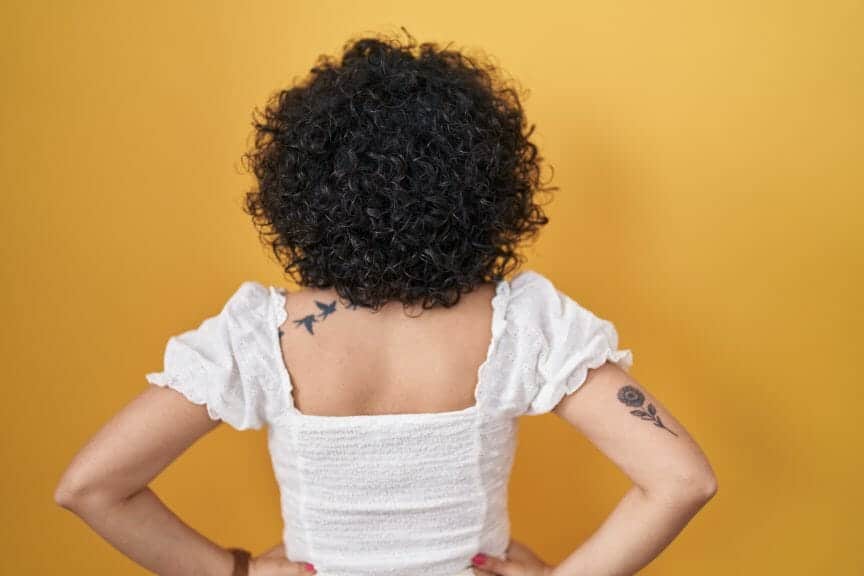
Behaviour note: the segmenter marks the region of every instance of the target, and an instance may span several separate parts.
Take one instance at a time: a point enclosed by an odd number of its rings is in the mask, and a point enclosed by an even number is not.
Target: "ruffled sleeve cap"
[[[588,370],[610,361],[628,371],[634,362],[631,349],[618,349],[618,334],[613,323],[595,314],[555,287],[549,279],[534,270],[525,270],[511,281],[507,318],[508,338],[502,341],[502,349],[506,356],[502,371],[507,372],[509,380],[508,390],[503,390],[516,414],[534,415],[549,412],[567,395],[576,391],[586,381]]]
[[[231,296],[218,314],[205,319],[195,328],[170,337],[164,350],[163,371],[146,373],[145,378],[151,384],[175,389],[193,403],[206,406],[210,418],[221,420],[238,430],[259,429],[276,418],[285,407],[274,362],[282,360],[276,356],[279,350],[272,294],[273,287],[267,287],[257,282],[245,281]]]

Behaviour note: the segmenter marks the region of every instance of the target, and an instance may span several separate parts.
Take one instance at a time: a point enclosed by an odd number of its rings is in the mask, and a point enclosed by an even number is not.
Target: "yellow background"
[[[143,373],[160,368],[166,339],[216,312],[243,279],[281,284],[281,273],[239,207],[250,180],[238,161],[251,136],[251,111],[272,92],[305,75],[319,53],[336,53],[350,36],[406,26],[415,37],[484,51],[530,92],[524,104],[560,190],[549,208],[551,222],[529,254],[528,265],[548,275],[567,293],[617,325],[623,346],[634,350],[634,376],[660,398],[701,443],[718,473],[720,492],[643,575],[864,574],[860,529],[862,510],[862,193],[864,189],[864,3],[851,1],[455,2],[315,2],[3,2],[0,12],[2,242],[3,390],[2,558],[10,574],[145,574],[52,500],[55,483],[75,452],[113,413],[147,386]],[[564,422],[547,415],[524,418],[510,495],[513,533],[550,562],[558,562],[599,524],[628,486],[626,478]],[[185,521],[223,545],[244,545],[258,552],[278,542],[281,518],[262,431],[240,434],[222,426],[187,452],[153,483],[157,492]]]

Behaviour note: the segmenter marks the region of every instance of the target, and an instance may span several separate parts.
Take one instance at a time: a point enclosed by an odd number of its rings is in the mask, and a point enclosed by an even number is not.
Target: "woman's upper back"
[[[400,303],[394,301],[377,311],[344,303],[332,290],[307,289],[286,294],[275,306],[284,307],[286,320],[278,327],[283,358],[292,381],[293,402],[298,411],[307,414],[337,416],[367,414],[445,412],[462,410],[474,404],[479,367],[485,359],[491,337],[493,284],[484,284],[464,295],[455,307],[405,311]]]
[[[389,309],[381,316],[336,305],[322,293],[293,294],[254,282],[244,282],[217,315],[167,341],[164,372],[146,374],[150,383],[173,387],[192,401],[207,406],[209,414],[240,430],[267,426],[270,455],[280,491],[286,554],[294,560],[314,562],[321,576],[420,573],[445,576],[467,568],[476,552],[503,556],[510,538],[506,490],[515,451],[518,415],[548,413],[564,395],[579,389],[590,369],[610,360],[629,370],[632,352],[618,349],[618,336],[612,323],[597,316],[560,291],[542,274],[529,270],[494,285],[494,296],[481,290],[449,311],[431,314],[417,322]]]

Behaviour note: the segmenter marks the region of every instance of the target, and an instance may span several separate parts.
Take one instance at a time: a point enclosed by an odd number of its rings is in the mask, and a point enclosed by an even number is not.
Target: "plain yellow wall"
[[[862,198],[864,190],[864,3],[851,1],[455,2],[315,2],[3,2],[0,10],[2,235],[3,393],[2,558],[10,574],[144,574],[51,498],[57,479],[77,449],[119,408],[145,388],[144,373],[160,368],[166,339],[216,312],[240,281],[285,282],[239,207],[250,180],[239,163],[251,133],[251,113],[271,92],[306,74],[318,53],[336,53],[347,38],[364,32],[409,30],[420,41],[448,42],[487,53],[530,92],[524,104],[560,190],[549,208],[551,222],[529,254],[528,265],[548,275],[572,296],[617,324],[622,344],[635,352],[634,376],[661,398],[702,444],[719,474],[720,492],[644,575],[864,574],[860,529],[862,502]],[[511,489],[512,534],[557,563],[599,524],[628,486],[626,478],[565,423],[550,415],[524,418]],[[223,545],[244,545],[258,552],[278,542],[281,523],[263,432],[240,434],[222,427],[196,444],[153,483],[155,490],[182,519]]]

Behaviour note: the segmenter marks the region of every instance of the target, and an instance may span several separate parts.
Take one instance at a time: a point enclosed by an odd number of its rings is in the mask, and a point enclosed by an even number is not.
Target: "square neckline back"
[[[286,309],[287,292],[283,287],[268,286],[270,297],[270,325],[275,338],[271,338],[271,343],[274,349],[280,386],[285,398],[285,412],[284,416],[311,422],[341,424],[373,423],[391,421],[414,421],[474,417],[479,411],[485,380],[483,376],[486,370],[491,363],[497,343],[504,326],[504,317],[510,294],[510,281],[503,277],[495,282],[495,292],[490,302],[492,312],[490,326],[490,337],[485,358],[477,368],[473,394],[474,402],[471,406],[457,410],[429,412],[408,412],[346,415],[332,415],[310,414],[302,412],[296,407],[293,397],[293,384],[282,349],[278,334],[279,327],[283,325],[289,316]]]

